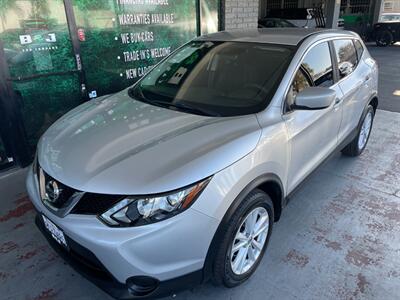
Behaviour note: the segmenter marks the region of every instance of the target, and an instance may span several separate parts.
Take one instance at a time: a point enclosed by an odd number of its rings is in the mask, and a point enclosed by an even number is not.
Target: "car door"
[[[333,41],[334,50],[338,67],[339,85],[343,93],[343,117],[338,139],[340,142],[346,138],[357,126],[361,117],[365,105],[369,99],[369,87],[372,79],[370,67],[359,62],[362,55],[357,56],[357,52],[352,39],[338,39]]]
[[[285,113],[283,117],[285,121],[289,135],[290,151],[291,156],[288,171],[288,192],[292,191],[304,178],[328,156],[337,147],[337,137],[342,117],[342,93],[335,80],[336,75],[333,68],[332,57],[330,49],[331,47],[328,42],[322,42],[312,46],[308,50],[300,64],[289,89],[286,99],[286,106]],[[336,91],[337,97],[334,104],[324,109],[312,110],[299,109],[293,106],[294,101],[296,94],[305,88],[314,87],[312,86],[328,87]]]

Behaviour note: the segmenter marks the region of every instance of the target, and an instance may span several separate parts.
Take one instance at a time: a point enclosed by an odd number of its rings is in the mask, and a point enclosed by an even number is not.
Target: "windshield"
[[[195,41],[189,43],[174,53],[164,61],[153,69],[138,83],[128,93],[135,99],[155,105],[196,114],[215,116],[228,116],[241,115],[259,112],[269,104],[293,54],[294,47],[269,44],[236,42],[221,42]]]

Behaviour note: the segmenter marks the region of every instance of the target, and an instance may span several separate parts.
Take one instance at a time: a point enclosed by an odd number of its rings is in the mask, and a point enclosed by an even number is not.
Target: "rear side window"
[[[308,77],[311,78],[315,86],[328,87],[332,86],[334,82],[333,77],[333,71],[331,58],[330,53],[329,46],[327,42],[323,42],[313,47],[306,55],[301,65],[302,68]]]
[[[338,63],[339,73],[340,77],[343,78],[348,75],[354,70],[357,65],[358,60],[356,50],[353,43],[351,39],[344,40],[334,40],[333,42]]]
[[[356,49],[358,60],[359,62],[361,58],[364,50],[362,43],[358,40],[354,40],[354,44]]]

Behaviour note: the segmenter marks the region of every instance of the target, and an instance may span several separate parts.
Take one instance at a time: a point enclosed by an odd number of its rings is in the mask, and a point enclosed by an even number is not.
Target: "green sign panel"
[[[147,70],[179,46],[196,36],[196,9],[194,0],[141,0],[85,1],[74,0],[73,2],[81,44],[82,61],[86,76],[89,95],[93,97],[118,91],[132,84],[145,74]]]
[[[40,135],[58,118],[66,112],[84,101],[82,91],[86,91],[89,99],[119,91],[133,84],[143,76],[147,71],[181,45],[194,38],[197,33],[197,20],[201,19],[199,27],[203,33],[215,32],[218,26],[217,9],[218,0],[208,0],[200,1],[200,10],[196,13],[196,0],[35,0],[31,1],[19,0],[2,0],[0,4],[0,38],[3,43],[11,81],[16,95],[15,104],[21,117],[25,130],[25,135],[31,147],[32,154]],[[73,13],[67,16],[67,10]]]

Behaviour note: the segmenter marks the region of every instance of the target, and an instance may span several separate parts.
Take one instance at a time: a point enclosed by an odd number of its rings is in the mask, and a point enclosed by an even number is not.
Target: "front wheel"
[[[216,254],[213,269],[213,282],[217,284],[222,284],[228,287],[233,287],[238,285],[245,281],[254,273],[262,258],[268,243],[274,222],[273,204],[269,196],[261,190],[256,189],[250,192],[235,211],[229,222],[225,225],[223,237]]]
[[[374,111],[373,106],[369,105],[363,117],[362,122],[357,135],[342,151],[342,153],[348,156],[357,156],[361,154],[365,148],[369,139],[370,134],[372,127],[374,115]]]

